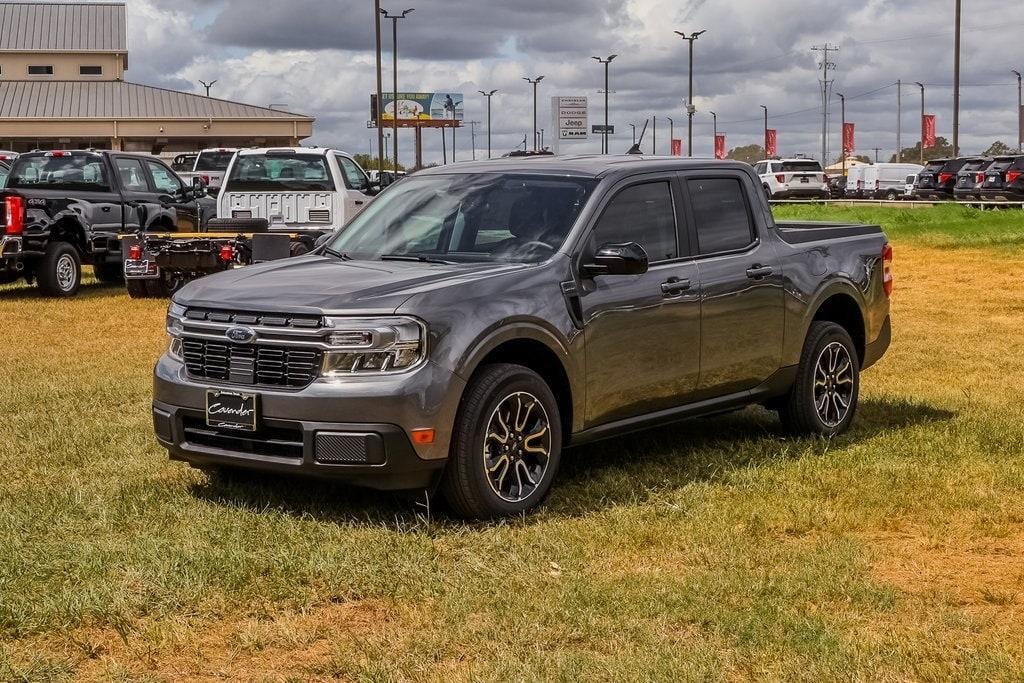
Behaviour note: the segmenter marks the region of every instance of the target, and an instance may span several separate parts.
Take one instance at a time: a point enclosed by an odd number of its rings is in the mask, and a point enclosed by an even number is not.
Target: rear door
[[[130,232],[141,229],[148,229],[158,221],[165,212],[152,189],[141,159],[136,157],[117,155],[112,155],[111,159],[124,201],[124,217],[126,230]]]
[[[723,395],[752,388],[766,380],[781,367],[784,321],[783,273],[772,242],[763,239],[749,200],[754,190],[747,175],[734,172],[691,171],[681,175],[691,241],[695,246],[701,281],[701,364],[698,394],[701,398]]]
[[[669,408],[685,403],[696,390],[700,366],[700,317],[698,265],[688,257],[687,233],[678,229],[677,212],[682,210],[678,184],[674,173],[644,175],[621,182],[609,194],[591,230],[584,241],[580,258],[585,261],[601,244],[635,242],[644,247],[650,262],[649,271],[640,275],[599,275],[583,282],[580,299],[586,352],[586,422],[589,427]]]
[[[200,223],[197,202],[186,193],[186,188],[180,179],[167,166],[156,160],[146,160],[145,165],[149,174],[152,188],[157,194],[156,200],[161,204],[163,210],[178,232],[197,232]]]

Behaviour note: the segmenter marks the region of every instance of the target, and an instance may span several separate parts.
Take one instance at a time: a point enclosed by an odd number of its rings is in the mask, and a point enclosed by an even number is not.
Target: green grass
[[[943,248],[973,247],[1005,250],[1024,247],[1024,211],[1015,209],[999,210],[982,210],[963,205],[950,204],[916,208],[901,208],[873,206],[783,205],[773,206],[773,212],[778,220],[812,220],[843,221],[881,225],[892,239],[900,241],[908,240],[918,244]]]
[[[854,430],[832,442],[784,438],[773,415],[758,409],[682,424],[569,452],[550,502],[533,517],[494,524],[462,524],[438,513],[429,518],[400,498],[319,482],[261,477],[215,479],[168,460],[150,436],[150,367],[163,348],[163,301],[130,301],[117,289],[90,284],[75,301],[44,301],[23,287],[0,288],[0,469],[0,680],[342,679],[347,680],[687,680],[730,679],[1010,680],[1024,669],[1024,347],[1024,294],[1019,281],[1024,258],[1008,249],[935,249],[930,234],[944,234],[941,221],[920,232],[900,224],[907,210],[887,228],[897,245],[894,347],[881,364],[865,373],[862,406]],[[993,232],[1012,230],[1004,214],[985,214]],[[801,217],[852,221],[846,209],[812,217],[801,206]]]

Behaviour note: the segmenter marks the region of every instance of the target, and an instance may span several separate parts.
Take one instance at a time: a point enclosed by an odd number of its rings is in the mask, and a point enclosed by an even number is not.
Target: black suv
[[[986,201],[1024,201],[1024,155],[998,156],[986,170],[984,180],[981,186],[981,198]]]
[[[968,158],[963,157],[954,159],[938,159],[927,162],[924,169],[919,173],[913,195],[915,199],[932,200],[950,200],[954,198],[954,189],[958,172],[967,163]]]
[[[954,198],[959,201],[980,201],[980,190],[985,178],[985,172],[993,162],[993,158],[987,157],[970,158],[960,169],[957,174],[954,190]]]

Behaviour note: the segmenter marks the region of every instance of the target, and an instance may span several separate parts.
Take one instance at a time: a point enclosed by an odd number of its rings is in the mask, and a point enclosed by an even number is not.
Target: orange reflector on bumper
[[[422,428],[420,429],[415,429],[411,431],[411,436],[413,443],[421,445],[431,444],[434,442],[435,434],[435,430],[431,428]]]

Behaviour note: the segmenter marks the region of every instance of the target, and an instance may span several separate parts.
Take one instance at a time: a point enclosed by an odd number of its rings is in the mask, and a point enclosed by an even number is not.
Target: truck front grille
[[[314,380],[320,369],[322,354],[317,350],[287,347],[236,344],[187,338],[182,343],[184,360],[189,376],[196,378],[205,378],[251,385],[294,387],[304,387]]]

